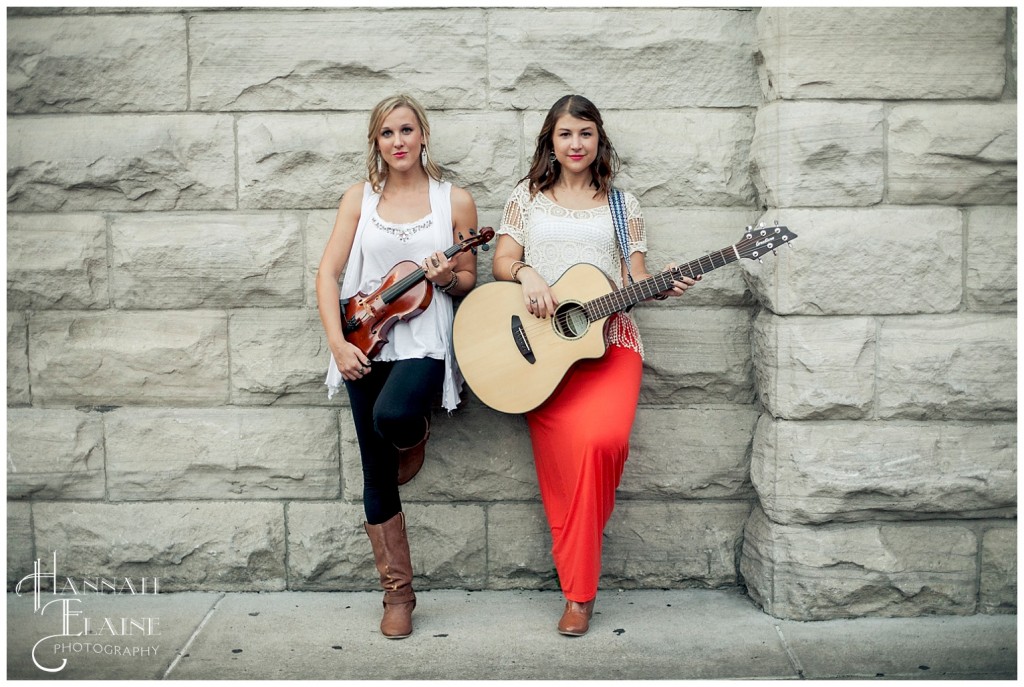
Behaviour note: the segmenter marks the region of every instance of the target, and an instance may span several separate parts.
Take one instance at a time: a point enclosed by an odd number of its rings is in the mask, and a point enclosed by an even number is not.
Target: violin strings
[[[381,294],[382,299],[386,302],[390,302],[404,294],[409,289],[425,278],[426,274],[424,268],[420,268],[395,283]],[[444,255],[450,259],[455,255],[480,243],[485,243],[478,235],[477,238],[470,240],[465,240],[446,249]]]

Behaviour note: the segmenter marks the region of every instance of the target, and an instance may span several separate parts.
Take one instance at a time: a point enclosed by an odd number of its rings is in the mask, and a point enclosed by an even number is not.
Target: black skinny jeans
[[[345,382],[349,397],[360,450],[363,475],[363,503],[367,522],[372,525],[385,522],[402,510],[398,485],[398,460],[397,447],[405,448],[413,446],[423,439],[433,399],[442,387],[444,376],[444,361],[428,358],[386,362],[372,361],[370,373],[358,380]]]

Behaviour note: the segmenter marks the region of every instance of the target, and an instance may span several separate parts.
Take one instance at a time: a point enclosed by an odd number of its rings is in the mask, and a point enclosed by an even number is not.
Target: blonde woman
[[[316,284],[318,308],[331,353],[327,383],[330,397],[344,384],[350,400],[361,455],[365,524],[384,591],[384,613],[380,626],[383,636],[402,639],[412,633],[412,612],[417,601],[412,586],[412,565],[398,485],[414,477],[423,461],[432,399],[440,392],[445,410],[456,408],[462,383],[451,346],[452,298],[466,294],[476,283],[476,257],[464,251],[449,259],[444,251],[455,243],[459,234],[477,226],[477,210],[470,193],[441,180],[441,170],[430,156],[430,127],[423,107],[408,95],[397,95],[379,102],[371,113],[368,131],[367,180],[350,187],[343,195],[332,232],[320,263]],[[398,321],[388,334],[388,341],[372,359],[344,336],[339,299],[373,292],[392,267],[407,259],[421,264],[434,292],[427,308],[410,319]],[[340,289],[338,283],[344,270],[345,276]]]

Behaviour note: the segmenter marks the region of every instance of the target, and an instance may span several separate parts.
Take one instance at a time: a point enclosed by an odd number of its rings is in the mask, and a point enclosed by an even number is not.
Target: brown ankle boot
[[[399,462],[398,473],[398,484],[403,485],[412,479],[419,471],[423,464],[425,456],[425,445],[430,434],[429,423],[429,419],[426,423],[426,429],[423,437],[418,443],[411,447],[398,449]]]
[[[405,526],[404,514],[400,512],[380,525],[363,524],[373,547],[376,568],[380,575],[380,582],[384,590],[384,613],[380,625],[381,633],[392,640],[408,637],[413,631],[411,615],[416,604],[416,599],[412,586],[412,571],[411,558]]]
[[[565,609],[561,618],[558,624],[558,630],[561,634],[571,636],[581,636],[587,633],[589,629],[589,622],[592,616],[595,599],[582,603],[567,600]]]

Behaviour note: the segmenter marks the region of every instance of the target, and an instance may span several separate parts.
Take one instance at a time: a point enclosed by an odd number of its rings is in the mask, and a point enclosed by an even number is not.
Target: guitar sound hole
[[[557,333],[564,338],[575,339],[584,335],[589,327],[589,321],[581,305],[569,302],[560,304],[553,319],[553,324]]]

